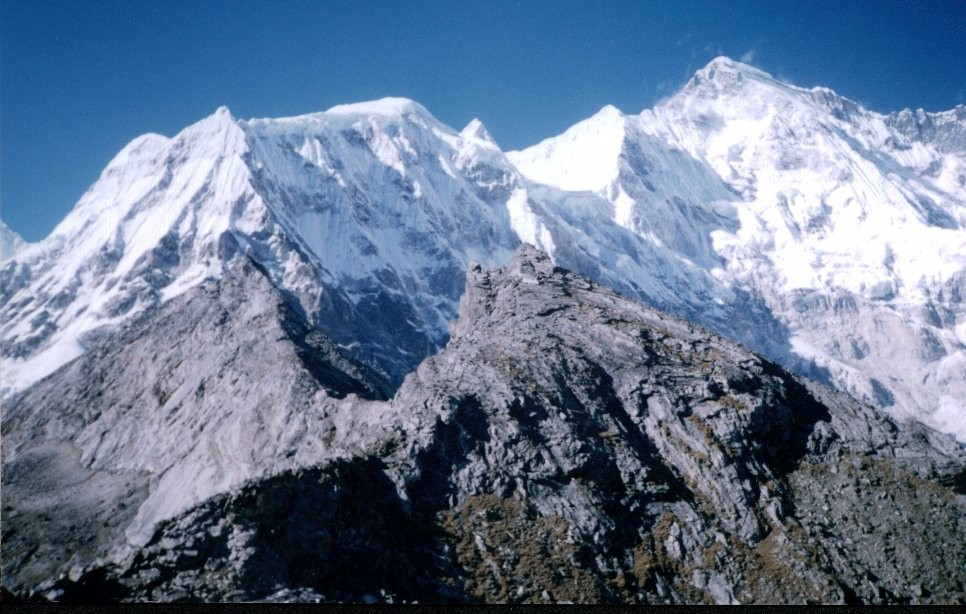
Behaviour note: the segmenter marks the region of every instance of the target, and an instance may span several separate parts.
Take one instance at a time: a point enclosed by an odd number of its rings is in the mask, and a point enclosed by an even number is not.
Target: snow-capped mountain
[[[757,339],[756,348],[770,348],[766,313],[678,254],[613,222],[610,204],[598,195],[570,192],[536,184],[521,176],[476,119],[459,134],[436,121],[417,103],[399,98],[337,107],[323,113],[276,120],[237,120],[224,108],[171,139],[149,134],[130,143],[111,163],[73,211],[44,242],[3,266],[0,315],[3,322],[4,393],[20,390],[83,353],[101,334],[221,273],[235,252],[250,254],[311,322],[355,358],[376,368],[396,383],[444,342],[463,287],[464,272],[472,260],[488,267],[504,263],[520,240],[542,247],[561,264],[653,304],[712,325],[733,321],[736,306],[760,313],[743,338]],[[706,213],[726,224],[735,214],[726,208]],[[687,198],[702,203],[703,194]]]
[[[675,97],[636,116],[611,108],[528,150],[504,153],[477,119],[457,133],[412,100],[385,99],[292,118],[240,120],[223,108],[171,138],[145,134],[123,149],[62,223],[41,243],[24,244],[0,227],[11,257],[0,262],[0,382],[3,405],[3,594],[56,599],[367,600],[706,602],[962,602],[962,542],[964,448],[928,427],[898,422],[858,400],[786,372],[775,362],[966,441],[966,117],[963,109],[878,115],[825,89],[799,89],[731,60],[717,59],[698,73]]]
[[[787,85],[752,67],[720,57],[696,74],[676,96],[639,115],[625,115],[610,106],[559,136],[508,156],[523,173],[537,182],[598,194],[612,203],[614,222],[686,258],[729,287],[746,288],[765,302],[771,315],[782,324],[787,348],[778,353],[745,337],[743,330],[699,320],[794,367],[796,358],[812,361],[835,386],[903,417],[914,417],[966,440],[966,204],[966,107],[943,113],[902,112],[883,117],[825,88],[805,89]],[[708,214],[719,209],[734,212],[728,224]],[[677,181],[687,184],[687,191],[676,188],[684,201],[667,197]]]
[[[442,342],[461,292],[464,272],[472,259],[492,266],[507,258],[517,243],[506,208],[517,174],[476,121],[461,135],[435,121],[418,103],[389,99],[372,103],[336,107],[324,113],[277,120],[236,121],[225,107],[172,138],[145,134],[123,149],[50,237],[3,266],[0,316],[3,328],[4,390],[19,390],[83,353],[97,335],[220,274],[233,253],[243,251],[253,256],[309,319],[354,355],[373,364],[397,381]]]
[[[504,264],[520,240],[540,247],[562,266],[742,342],[794,370],[817,377],[903,417],[913,416],[966,441],[966,310],[962,302],[966,271],[966,173],[963,107],[944,113],[904,112],[882,117],[822,88],[808,90],[786,85],[751,67],[720,58],[698,73],[674,98],[637,116],[625,115],[613,107],[528,150],[504,154],[476,119],[459,133],[440,123],[418,104],[401,98],[335,107],[325,112],[284,119],[239,120],[223,108],[172,138],[144,135],[123,149],[52,235],[0,265],[0,336],[4,397],[25,388],[81,354],[112,329],[223,272],[234,254],[247,253],[298,311],[351,357],[377,370],[395,383],[445,342],[471,260],[488,267]]]

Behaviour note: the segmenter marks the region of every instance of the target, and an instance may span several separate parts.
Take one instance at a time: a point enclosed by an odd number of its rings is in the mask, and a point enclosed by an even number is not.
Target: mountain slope
[[[823,379],[902,418],[914,417],[966,440],[966,338],[962,324],[966,315],[962,299],[966,274],[966,122],[961,107],[947,113],[878,115],[824,88],[804,89],[784,84],[751,67],[721,57],[697,73],[677,95],[638,116],[625,116],[611,106],[557,137],[508,157],[530,179],[569,190],[587,190],[611,202],[614,222],[686,258],[727,287],[743,288],[767,306],[765,311],[782,326],[770,329],[788,343],[765,346],[747,335],[759,317],[736,310],[731,326],[674,310],[765,353],[789,367]]]
[[[336,347],[299,317],[256,265],[237,255],[221,279],[208,281],[98,341],[91,351],[4,404],[3,423],[3,583],[12,590],[115,555],[147,540],[158,520],[170,517],[244,481],[353,450],[355,435],[348,411],[363,412],[364,400],[385,398],[390,386],[372,372],[342,357]]]
[[[0,267],[4,395],[23,389],[85,351],[101,335],[208,279],[219,277],[235,253],[243,253],[255,260],[311,324],[395,383],[444,342],[463,286],[463,272],[471,259],[489,266],[504,263],[520,239],[543,247],[560,263],[646,301],[705,323],[736,323],[735,310],[759,315],[745,336],[762,349],[785,343],[761,305],[740,290],[723,287],[712,275],[675,252],[638,236],[611,220],[609,203],[592,194],[566,192],[528,182],[514,168],[476,120],[459,134],[438,123],[417,103],[399,99],[387,100],[337,107],[323,113],[277,120],[235,121],[225,108],[170,139],[151,134],[136,140],[120,153],[64,222],[41,245]],[[712,214],[726,225],[734,214],[724,208]]]
[[[471,270],[451,340],[439,354],[425,361],[389,401],[365,404],[348,396],[339,412],[373,416],[353,448],[327,461],[318,451],[300,457],[311,465],[291,467],[218,495],[160,524],[146,542],[126,556],[77,568],[73,573],[18,587],[58,598],[409,601],[724,603],[962,602],[966,597],[955,570],[966,564],[963,540],[965,456],[951,440],[916,424],[901,425],[846,396],[796,378],[741,347],[689,323],[631,301],[556,266],[539,251],[524,245],[505,270]],[[54,378],[70,382],[67,369]]]

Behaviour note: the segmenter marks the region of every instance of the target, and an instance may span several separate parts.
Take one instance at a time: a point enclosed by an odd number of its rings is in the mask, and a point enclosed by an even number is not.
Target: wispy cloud
[[[684,72],[684,76],[685,82],[698,69],[705,65],[709,61],[715,57],[724,54],[722,47],[711,42],[706,42],[702,45],[689,44],[688,49],[690,58]]]
[[[690,32],[676,41],[676,46],[688,54],[688,63],[678,79],[669,78],[655,84],[655,92],[659,97],[653,105],[658,106],[664,103],[687,83],[697,70],[702,67],[715,57],[724,55],[724,51],[721,45],[714,42],[703,42],[697,38],[695,32]]]
[[[754,41],[746,51],[736,58],[744,64],[754,65],[759,68],[764,68],[758,64],[761,62],[762,49],[767,47],[767,39],[764,37],[759,37]]]

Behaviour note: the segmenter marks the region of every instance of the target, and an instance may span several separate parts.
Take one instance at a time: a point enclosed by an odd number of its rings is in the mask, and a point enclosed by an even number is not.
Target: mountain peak
[[[429,112],[420,104],[410,99],[401,97],[386,97],[381,99],[356,103],[337,105],[332,107],[326,111],[327,114],[342,115],[356,115],[399,116],[410,114],[415,114],[425,116],[430,116]]]
[[[562,134],[545,140],[523,151],[507,153],[507,157],[531,180],[573,191],[595,191],[613,181],[619,172],[617,160],[626,136],[628,118],[618,108],[607,104],[592,116],[572,126]]]
[[[506,279],[513,279],[527,283],[539,283],[540,279],[550,276],[559,270],[546,252],[532,244],[524,241],[518,245],[509,261],[503,269],[485,270],[479,262],[471,261],[467,274],[467,280],[468,286],[483,283],[494,275]]]
[[[195,154],[204,157],[217,157],[237,154],[245,150],[245,133],[238,120],[234,117],[226,106],[219,106],[214,113],[191,125],[174,137],[174,141],[190,145]],[[164,144],[161,140],[156,138],[152,140],[158,148]]]
[[[607,104],[600,109],[593,117],[600,118],[618,119],[624,116],[623,112],[615,106],[610,104]]]
[[[623,133],[624,122],[626,115],[614,105],[607,104],[589,118],[580,123],[591,124],[598,127],[607,126],[619,126],[618,132]]]
[[[219,131],[221,127],[231,124],[236,124],[236,120],[227,106],[221,105],[211,114],[196,122],[191,127],[204,127],[204,131]]]
[[[725,56],[720,56],[715,58],[704,67],[698,70],[683,88],[682,92],[703,92],[713,95],[728,91],[737,91],[750,81],[754,81],[775,84],[779,83],[770,74],[746,64],[734,60]]]
[[[238,126],[238,122],[227,106],[221,105],[212,114],[207,116],[184,129],[180,135],[189,134],[204,134],[211,135],[229,133],[236,129],[240,130]]]
[[[714,58],[707,64],[703,70],[718,69],[726,69],[737,70],[747,65],[732,59],[729,57],[722,55]]]
[[[498,147],[495,141],[480,119],[474,117],[460,132],[460,136],[464,139],[483,142],[493,146]]]
[[[769,78],[773,78],[769,74],[748,64],[737,61],[725,56],[718,56],[710,61],[705,67],[696,72],[697,74],[726,73],[740,73],[748,75],[764,76]]]
[[[534,245],[524,242],[517,248],[512,259],[506,268],[507,273],[511,276],[527,281],[535,281],[553,274],[557,269],[548,254]]]

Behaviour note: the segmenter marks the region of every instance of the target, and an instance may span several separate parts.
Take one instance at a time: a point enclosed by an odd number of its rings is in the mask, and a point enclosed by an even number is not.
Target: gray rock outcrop
[[[238,258],[226,278],[209,282],[117,333],[105,336],[88,352],[3,406],[3,583],[14,592],[119,555],[149,538],[157,521],[180,513],[216,494],[245,481],[320,460],[352,448],[353,434],[343,432],[338,414],[370,399],[384,399],[389,386],[368,370],[343,358],[332,343],[303,322],[250,260]]]
[[[277,302],[257,326],[243,318],[253,307],[226,314],[224,345],[249,340],[247,354],[212,344],[207,360],[230,355],[251,357],[244,369],[218,363],[180,371],[159,367],[174,355],[166,345],[153,360],[146,348],[175,331],[157,320],[191,324],[181,313],[191,305],[259,305],[249,277],[242,296],[198,294],[138,323],[123,346],[107,343],[16,399],[12,417],[4,417],[4,506],[13,488],[25,493],[58,476],[65,453],[23,469],[38,440],[86,448],[69,477],[95,472],[88,481],[139,511],[108,512],[103,504],[90,506],[89,519],[110,523],[93,534],[103,556],[30,568],[8,556],[10,544],[21,552],[41,543],[39,513],[61,514],[57,505],[88,506],[80,494],[65,489],[58,504],[35,496],[31,513],[4,511],[4,584],[20,595],[61,599],[339,601],[726,603],[965,603],[966,456],[952,439],[916,424],[902,424],[844,395],[791,375],[762,357],[684,320],[648,308],[560,268],[533,247],[522,246],[506,269],[472,269],[448,345],[407,377],[392,399],[379,402],[379,384],[323,341],[301,347]],[[231,482],[185,510],[153,515],[154,524],[137,524],[157,486],[158,462],[121,462],[126,455],[149,447],[132,426],[120,431],[127,413],[163,432],[189,408],[204,430],[178,458],[223,439],[214,406],[234,417],[262,407],[262,421],[236,432],[263,438],[249,447],[251,476],[241,485]],[[190,374],[209,373],[220,388],[206,387],[199,406],[141,400],[159,382],[174,400]],[[137,355],[151,375],[118,382],[97,382],[96,374],[134,364]],[[122,528],[135,526],[151,534],[120,549]],[[91,413],[93,400],[108,395],[102,415],[114,410],[119,416],[109,423]],[[268,382],[279,397],[252,402]],[[140,401],[121,412],[119,393]],[[305,368],[321,352],[324,370]],[[190,337],[191,328],[169,338],[176,344]],[[285,319],[284,336],[267,333]],[[301,437],[283,439],[297,422]]]

